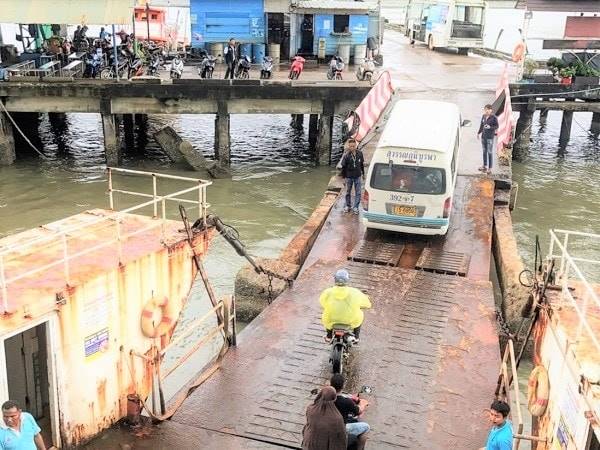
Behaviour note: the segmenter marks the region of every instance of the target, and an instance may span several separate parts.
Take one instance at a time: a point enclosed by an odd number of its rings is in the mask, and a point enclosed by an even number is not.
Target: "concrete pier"
[[[514,147],[513,157],[518,158],[522,152],[526,151],[528,148],[530,140],[533,115],[533,113],[529,111],[522,111],[517,121],[515,133],[516,141]]]
[[[314,147],[316,143],[317,139],[318,131],[318,124],[319,116],[316,114],[310,114],[309,119],[309,146]]]
[[[596,135],[600,134],[600,113],[598,112],[594,112],[592,116],[592,119],[590,131],[591,133]]]
[[[573,111],[564,111],[562,118],[560,135],[559,140],[559,145],[564,146],[569,143],[571,133],[573,116]]]
[[[331,159],[332,139],[333,115],[327,115],[323,114],[319,117],[318,128],[318,132],[315,150],[315,159],[318,165],[326,165],[330,164]]]
[[[292,114],[291,124],[290,124],[294,129],[301,130],[303,129],[304,118],[304,114]]]
[[[5,113],[0,112],[0,166],[13,164],[16,158],[15,145],[12,127],[8,117]]]
[[[120,165],[121,161],[121,150],[119,130],[119,123],[115,114],[101,114],[103,127],[104,141],[107,165],[112,167]]]
[[[222,166],[230,166],[230,114],[223,114],[217,113],[215,119],[215,138],[214,142],[215,150],[215,156],[216,158]]]
[[[123,114],[123,127],[125,143],[125,147],[128,151],[133,149],[135,146],[135,133],[134,114]]]

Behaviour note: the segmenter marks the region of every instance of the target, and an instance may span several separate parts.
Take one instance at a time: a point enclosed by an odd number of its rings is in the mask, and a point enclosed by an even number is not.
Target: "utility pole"
[[[529,24],[533,14],[532,11],[525,9],[524,15],[523,26],[521,33],[522,39],[525,49],[523,56],[518,64],[517,73],[517,81],[521,81],[523,77],[524,66],[524,62],[526,58],[527,52],[527,40]]]
[[[382,0],[378,0],[377,6],[378,12],[378,43],[381,48],[381,46],[383,42],[382,30],[383,31],[382,17],[381,10]]]
[[[150,12],[150,6],[148,0],[146,2],[146,14],[147,32],[147,42],[151,41],[150,40],[150,24],[149,20]]]

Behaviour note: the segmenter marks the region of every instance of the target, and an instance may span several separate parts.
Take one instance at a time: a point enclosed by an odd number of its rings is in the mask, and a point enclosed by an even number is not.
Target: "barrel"
[[[240,53],[239,55],[241,59],[244,56],[248,56],[251,60],[252,58],[252,44],[250,43],[242,43],[244,44],[240,44]]]
[[[265,56],[265,44],[260,43],[256,43],[252,45],[252,50],[254,58],[254,62],[257,64],[261,64],[262,63]]]
[[[209,50],[211,55],[215,57],[219,63],[223,62],[224,43],[211,43],[210,46]]]
[[[273,59],[273,63],[275,64],[279,64],[280,62],[280,44],[269,44],[269,56]]]
[[[367,47],[365,43],[361,45],[355,45],[354,48],[354,52],[353,63],[354,65],[358,65],[362,64],[365,58],[366,50]]]
[[[338,46],[338,56],[342,58],[345,64],[349,64],[350,62],[350,45],[346,44],[342,44]]]

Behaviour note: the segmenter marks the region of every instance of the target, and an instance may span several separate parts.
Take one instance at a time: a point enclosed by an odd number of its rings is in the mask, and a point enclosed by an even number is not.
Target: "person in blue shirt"
[[[513,435],[512,424],[507,418],[510,412],[510,407],[505,401],[495,400],[490,407],[490,420],[493,425],[489,433],[486,445],[482,450],[512,450],[513,442]]]
[[[40,432],[40,428],[31,414],[22,411],[17,403],[9,400],[2,405],[2,410],[3,420],[0,424],[0,450],[47,450]]]

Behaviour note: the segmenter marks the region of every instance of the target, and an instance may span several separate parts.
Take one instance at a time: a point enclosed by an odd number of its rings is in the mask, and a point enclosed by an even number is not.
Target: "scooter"
[[[372,58],[368,57],[358,67],[356,73],[357,79],[360,81],[372,81],[375,69],[375,62]]]
[[[100,73],[100,78],[103,79],[115,78],[115,70],[114,55],[111,49],[108,54],[109,56],[109,62],[107,66],[102,69]],[[121,54],[118,58],[117,67],[118,77],[123,78],[126,73],[128,73],[129,64],[129,60],[127,54],[124,50],[121,50]]]
[[[261,68],[260,78],[263,79],[270,79],[272,75],[273,64],[273,60],[272,57],[266,56],[265,56],[262,63]]]
[[[216,58],[211,55],[203,54],[203,58],[201,63],[198,67],[198,72],[199,76],[203,79],[212,79],[216,63]]]
[[[303,57],[299,56],[295,56],[293,59],[292,64],[290,69],[290,73],[288,78],[291,80],[297,80],[302,72],[303,70],[304,64],[306,61]]]
[[[144,66],[142,60],[138,57],[132,57],[129,61],[128,78],[130,78],[140,76],[144,74]]]
[[[101,73],[102,60],[101,56],[96,52],[91,53],[89,51],[85,56],[85,69],[83,74],[83,78],[95,78]]]
[[[245,55],[239,60],[237,67],[236,74],[236,78],[241,79],[249,79],[249,73],[251,66],[251,60],[249,56]]]
[[[150,63],[147,69],[146,74],[149,76],[157,76],[161,65],[162,65],[161,55],[157,52],[153,52]]]
[[[338,56],[334,56],[331,60],[327,74],[327,78],[330,80],[343,80],[342,74],[345,64],[342,58]]]
[[[331,353],[329,361],[332,365],[332,373],[343,373],[343,367],[349,356],[350,349],[356,341],[352,328],[345,324],[334,324],[332,328]]]
[[[173,59],[171,63],[170,76],[171,79],[180,79],[182,75],[184,67],[184,65],[183,61],[179,55],[176,55]]]

